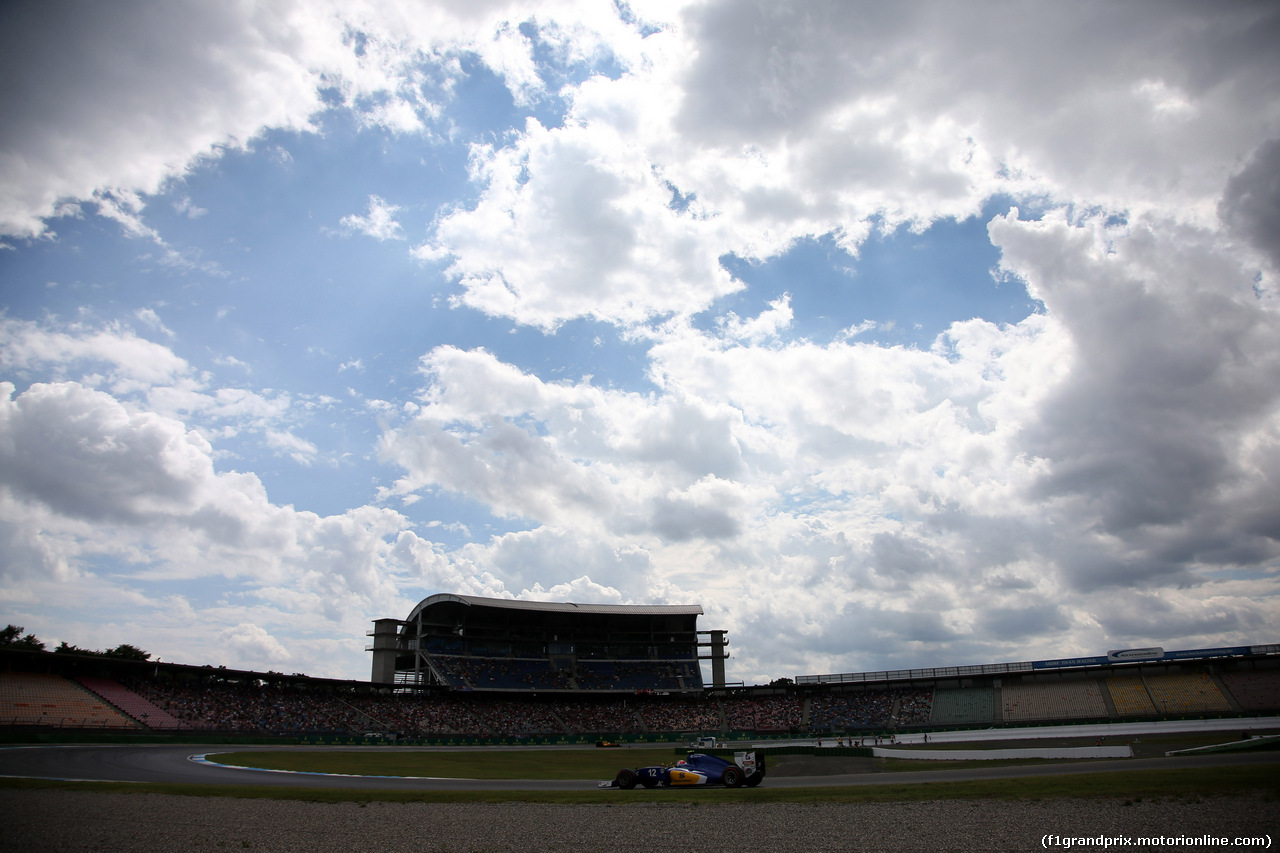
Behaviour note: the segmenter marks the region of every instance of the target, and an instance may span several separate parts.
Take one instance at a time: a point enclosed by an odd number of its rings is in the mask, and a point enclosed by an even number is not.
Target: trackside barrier
[[[871,750],[876,758],[952,761],[962,760],[1041,759],[1071,759],[1132,758],[1132,748],[1128,745],[1072,747],[1041,747],[1019,748],[928,750],[916,749],[902,749],[875,747]]]
[[[173,744],[260,745],[290,745],[298,743],[297,739],[289,737],[235,734],[194,734],[187,732],[180,734],[158,734],[137,730],[133,733],[118,729],[112,730],[87,730],[71,729],[35,731],[27,730],[0,731],[0,744]]]
[[[545,735],[489,737],[456,735],[452,736],[440,735],[421,737],[406,737],[398,736],[393,740],[387,737],[352,735],[301,734],[296,736],[300,745],[357,745],[448,746],[463,747],[486,746],[504,747],[513,746],[570,746],[593,745],[600,741],[606,741],[622,744],[645,744],[684,743],[691,739],[687,733],[613,734],[605,732],[568,735]]]
[[[1280,736],[1263,736],[1219,744],[1169,751],[1165,752],[1165,756],[1204,754],[1222,752],[1251,751],[1265,751],[1280,750]]]
[[[822,747],[798,745],[776,746],[763,746],[753,744],[749,746],[739,746],[734,749],[693,750],[687,747],[674,750],[675,754],[683,755],[690,751],[696,751],[711,755],[732,759],[735,753],[745,750],[761,753],[767,756],[798,755],[807,755],[821,757],[858,757],[869,758],[873,757],[873,749],[869,747]]]

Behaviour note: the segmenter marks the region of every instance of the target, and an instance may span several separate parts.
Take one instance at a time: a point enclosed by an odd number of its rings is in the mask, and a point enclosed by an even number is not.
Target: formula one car
[[[754,787],[760,784],[766,774],[765,757],[754,752],[734,752],[734,761],[708,754],[691,752],[673,765],[664,765],[621,770],[613,780],[597,783],[600,788],[614,787],[631,790],[638,784],[646,788],[661,787],[685,787],[715,785],[736,788],[743,786]]]

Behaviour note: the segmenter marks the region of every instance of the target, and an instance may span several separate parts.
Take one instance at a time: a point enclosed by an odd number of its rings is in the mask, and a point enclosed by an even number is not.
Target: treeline
[[[93,656],[140,661],[147,661],[152,657],[149,653],[130,644],[122,644],[112,649],[101,651],[81,648],[63,641],[52,652],[56,654],[69,654]],[[31,633],[24,633],[25,627],[8,624],[0,633],[0,648],[8,648],[29,651],[46,651],[46,644]]]

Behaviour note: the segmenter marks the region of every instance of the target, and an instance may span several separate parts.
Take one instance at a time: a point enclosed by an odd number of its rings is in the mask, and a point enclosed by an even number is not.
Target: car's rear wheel
[[[742,770],[735,765],[725,768],[722,779],[725,786],[731,788],[736,788],[741,786],[744,781],[744,775]]]
[[[617,775],[615,779],[616,786],[623,789],[629,790],[634,788],[637,780],[635,772],[629,769],[623,768]]]

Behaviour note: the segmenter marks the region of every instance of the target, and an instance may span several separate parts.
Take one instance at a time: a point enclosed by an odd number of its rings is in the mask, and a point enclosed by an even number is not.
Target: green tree
[[[152,657],[149,653],[130,644],[121,644],[115,648],[103,651],[83,649],[63,641],[54,649],[54,653],[63,654],[72,654],[116,658],[139,661],[147,661]]]
[[[101,653],[105,656],[109,657],[140,661],[147,661],[151,657],[150,653],[144,651],[130,644],[121,644],[115,648]]]
[[[34,634],[28,633],[23,636],[24,627],[8,624],[0,633],[0,647],[10,648],[33,651],[45,651],[45,644],[37,639]]]

